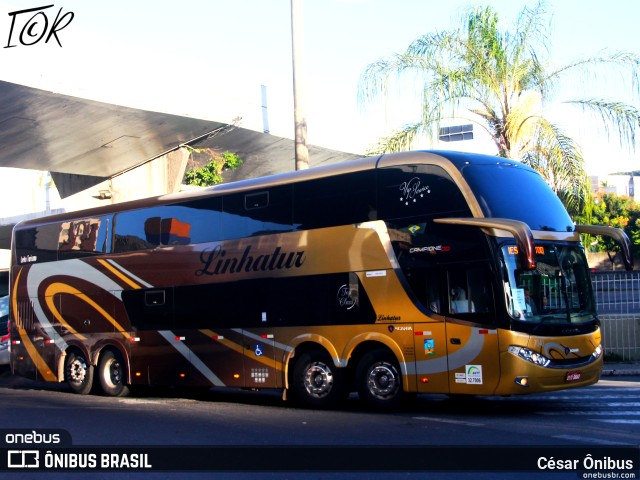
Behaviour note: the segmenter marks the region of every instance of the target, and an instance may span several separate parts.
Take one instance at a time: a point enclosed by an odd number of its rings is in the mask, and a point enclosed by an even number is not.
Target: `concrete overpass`
[[[165,113],[141,110],[79,98],[11,83],[0,81],[0,167],[9,167],[49,171],[62,199],[86,193],[87,203],[106,184],[112,185],[116,178],[121,192],[131,192],[133,187],[125,187],[127,183],[138,188],[141,177],[147,181],[154,178],[154,163],[161,165],[165,181],[162,187],[147,190],[149,194],[160,194],[179,187],[187,161],[179,152],[183,146],[204,146],[222,151],[228,150],[238,154],[245,161],[241,168],[228,174],[225,181],[234,181],[288,171],[294,168],[294,146],[292,140],[218,122]],[[309,149],[311,166],[348,160],[360,156],[310,145]],[[0,248],[9,248],[11,228],[17,219],[4,217],[0,204]],[[113,201],[121,201],[131,199],[127,193]],[[39,216],[42,212],[25,212],[25,216]]]

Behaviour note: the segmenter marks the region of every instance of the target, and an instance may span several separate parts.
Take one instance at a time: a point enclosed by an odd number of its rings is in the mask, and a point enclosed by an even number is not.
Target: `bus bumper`
[[[603,356],[585,363],[561,367],[544,367],[536,365],[509,352],[502,352],[501,357],[502,372],[500,382],[496,391],[496,395],[511,395],[537,393],[586,386],[594,384],[599,380],[603,366]]]

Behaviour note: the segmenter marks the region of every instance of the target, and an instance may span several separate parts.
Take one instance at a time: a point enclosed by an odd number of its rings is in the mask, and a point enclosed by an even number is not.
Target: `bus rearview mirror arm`
[[[633,270],[633,259],[631,253],[631,246],[629,238],[622,229],[607,226],[597,225],[576,225],[575,228],[576,232],[584,234],[607,236],[613,239],[621,248],[623,262],[627,271]]]
[[[516,241],[520,263],[523,269],[528,270],[535,270],[537,265],[535,253],[533,236],[529,227],[526,223],[514,220],[497,218],[442,218],[438,219],[433,219],[435,223],[443,224],[473,226],[480,228],[490,228],[499,229],[507,231],[513,235]]]

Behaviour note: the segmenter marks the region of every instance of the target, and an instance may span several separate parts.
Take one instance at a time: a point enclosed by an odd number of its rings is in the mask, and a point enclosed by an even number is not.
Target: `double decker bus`
[[[365,403],[381,409],[397,405],[405,394],[425,393],[505,395],[550,391],[593,384],[599,380],[603,359],[601,333],[580,233],[612,235],[622,243],[630,266],[629,241],[621,231],[607,227],[575,226],[560,201],[537,172],[520,163],[497,157],[452,152],[424,151],[391,154],[217,186],[195,192],[174,194],[27,221],[14,227],[10,286],[11,372],[39,380],[65,382],[78,394],[124,395],[132,385],[161,385],[282,389],[285,397],[314,408],[332,407],[354,390]]]

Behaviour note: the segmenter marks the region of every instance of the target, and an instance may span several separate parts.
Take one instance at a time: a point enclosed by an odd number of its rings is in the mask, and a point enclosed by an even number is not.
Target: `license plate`
[[[578,381],[581,379],[582,373],[581,371],[571,371],[566,374],[565,382],[573,382]]]

